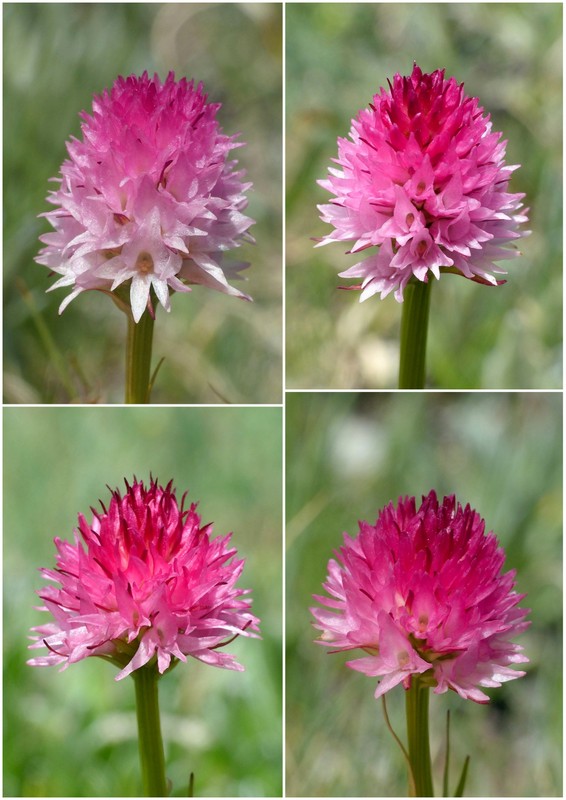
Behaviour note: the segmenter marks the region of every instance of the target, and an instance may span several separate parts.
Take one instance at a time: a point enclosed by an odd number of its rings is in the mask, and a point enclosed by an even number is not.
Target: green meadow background
[[[34,668],[24,662],[37,651],[27,651],[29,628],[49,619],[47,614],[33,610],[40,602],[34,592],[46,584],[37,569],[55,564],[54,535],[71,541],[79,511],[89,517],[89,508],[110,497],[106,486],[123,487],[123,478],[148,479],[150,472],[164,482],[173,477],[180,497],[186,489],[190,500],[198,501],[203,522],[214,522],[214,535],[233,533],[233,543],[247,562],[239,585],[252,589],[253,610],[261,620],[262,640],[240,638],[228,646],[246,668],[242,673],[210,667],[191,658],[160,681],[160,701],[168,777],[173,781],[172,796],[187,796],[189,773],[195,772],[195,796],[280,796],[282,791],[281,516],[281,408],[142,409],[4,408],[4,664],[3,705],[4,714],[3,795],[32,797],[137,796],[141,793],[133,680],[115,681],[116,668],[98,658],[86,659],[61,673],[55,668]]]
[[[384,723],[381,704],[372,697],[378,681],[345,667],[349,654],[330,654],[313,640],[320,634],[312,626],[313,593],[320,594],[329,558],[343,542],[343,531],[356,535],[358,519],[374,523],[381,507],[408,494],[419,498],[434,488],[440,496],[454,494],[462,504],[470,503],[485,519],[487,530],[494,530],[506,552],[506,569],[517,569],[517,591],[529,593],[522,605],[530,609],[531,627],[519,638],[530,661],[526,676],[486,691],[492,699],[488,706],[462,700],[455,692],[431,696],[431,746],[437,797],[442,787],[445,714],[451,708],[451,796],[466,755],[472,756],[465,797],[538,797],[562,795],[562,401],[561,393],[297,394],[287,395],[286,506],[286,771],[288,796],[404,797],[408,792],[404,760]],[[403,687],[399,686],[387,694],[389,713],[395,730],[405,742]]]
[[[329,194],[317,185],[337,155],[337,136],[347,137],[351,120],[396,73],[409,74],[415,60],[425,72],[445,68],[491,113],[494,128],[508,141],[507,163],[523,165],[513,176],[510,190],[527,194],[532,235],[519,244],[524,256],[509,263],[508,284],[495,290],[457,277],[444,275],[432,291],[428,349],[428,386],[443,388],[557,388],[562,386],[562,9],[561,3],[289,3],[286,8],[286,183],[287,386],[291,388],[387,388],[396,386],[401,308],[391,295],[383,301],[375,297],[360,305],[358,292],[342,292],[336,288],[346,282],[337,275],[360,259],[346,254],[347,244],[333,244],[314,250],[312,237],[320,237],[332,229],[318,218],[317,204],[328,202]]]
[[[234,250],[234,258],[251,262],[244,288],[254,299],[253,305],[197,286],[190,295],[173,297],[171,314],[158,310],[154,343],[154,363],[165,357],[152,397],[153,403],[255,403],[281,402],[281,149],[282,101],[281,5],[276,3],[146,3],[4,3],[4,45],[4,398],[9,403],[122,402],[126,318],[104,294],[87,291],[59,317],[57,308],[68,292],[64,289],[44,294],[53,281],[47,268],[33,262],[40,246],[38,236],[51,228],[38,214],[51,208],[44,200],[66,154],[65,141],[80,134],[79,111],[91,108],[92,96],[111,86],[116,76],[158,72],[163,79],[169,71],[203,81],[211,101],[223,103],[218,118],[226,134],[241,132],[240,141],[248,143],[234,154],[254,185],[247,213],[258,222],[251,230],[258,243]]]

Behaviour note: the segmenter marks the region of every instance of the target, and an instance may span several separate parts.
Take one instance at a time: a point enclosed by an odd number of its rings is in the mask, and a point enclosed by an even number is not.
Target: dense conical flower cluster
[[[230,535],[211,539],[212,525],[201,527],[195,504],[184,510],[185,495],[179,505],[171,482],[164,488],[153,479],[148,487],[135,479],[131,487],[127,482],[124,496],[114,490],[107,510],[94,511],[91,524],[80,514],[74,544],[55,538],[58,555],[56,569],[41,569],[42,576],[61,586],[44,588],[37,593],[45,603],[39,610],[50,612],[55,621],[32,629],[37,633],[32,648],[48,647],[48,654],[31,659],[28,663],[34,666],[68,665],[90,656],[104,657],[121,667],[117,681],[154,659],[161,674],[178,660],[191,656],[213,666],[244,670],[233,656],[218,650],[238,635],[257,636],[259,620],[249,612],[251,601],[243,598],[250,592],[235,586],[245,562],[235,559],[236,549],[229,546]]]
[[[363,278],[361,285],[350,287],[362,289],[361,301],[379,292],[382,298],[394,290],[397,301],[402,302],[404,288],[413,277],[421,282],[440,277],[440,271],[452,271],[479,282],[498,285],[494,274],[506,273],[496,262],[520,255],[515,247],[507,246],[523,235],[519,227],[527,218],[520,202],[524,195],[507,192],[510,175],[518,167],[504,165],[506,142],[492,129],[491,122],[476,98],[467,97],[455,78],[445,79],[444,70],[425,75],[416,64],[410,77],[395,76],[389,92],[383,89],[352,123],[349,139],[338,139],[338,169],[331,167],[328,178],[318,183],[334,196],[329,204],[319,206],[322,220],[335,228],[319,242],[353,241],[352,254],[377,245],[379,250],[340,274],[347,278]]]
[[[130,280],[130,301],[134,319],[138,322],[149,302],[151,287],[166,310],[170,309],[169,290],[189,292],[188,283],[201,284],[228,294],[250,299],[227,281],[247,264],[223,264],[223,253],[252,238],[247,231],[254,221],[242,213],[248,204],[244,193],[252,184],[242,182],[243,172],[236,170],[237,161],[228,159],[231,150],[239,146],[235,138],[223,134],[215,117],[220,105],[208,103],[201,84],[176,79],[172,71],[164,82],[145,73],[141,76],[118,77],[111,90],[94,99],[92,115],[82,112],[82,140],[72,138],[67,144],[69,158],[61,165],[60,187],[46,198],[58,208],[44,214],[56,231],[40,237],[46,245],[36,260],[62,276],[50,289],[68,285],[73,289],[60,306],[60,313],[77,294],[89,289],[112,291]]]
[[[421,674],[439,694],[453,688],[460,696],[482,703],[490,699],[479,687],[493,687],[526,674],[509,666],[529,660],[521,653],[522,647],[509,641],[529,625],[524,619],[529,610],[516,607],[524,596],[513,591],[515,572],[501,573],[505,555],[493,533],[485,534],[485,523],[469,505],[462,508],[451,495],[439,503],[434,491],[429,493],[417,510],[414,498],[400,499],[396,508],[391,504],[382,510],[374,526],[361,521],[359,536],[354,539],[344,533],[344,545],[328,565],[329,574],[324,587],[330,596],[314,596],[325,608],[311,608],[316,621],[315,627],[323,632],[319,643],[331,646],[333,652],[362,649],[369,655],[347,663],[350,668],[381,679],[375,693],[377,698],[401,682],[408,689],[412,674]]]

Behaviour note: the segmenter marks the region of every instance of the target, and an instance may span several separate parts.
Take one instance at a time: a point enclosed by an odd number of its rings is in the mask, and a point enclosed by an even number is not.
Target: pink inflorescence
[[[356,253],[378,245],[379,250],[340,274],[346,278],[363,278],[362,284],[348,288],[362,289],[360,301],[380,292],[382,298],[394,290],[396,299],[402,303],[404,288],[413,277],[423,283],[445,271],[454,272],[481,283],[498,284],[494,274],[506,274],[495,262],[520,255],[517,249],[508,245],[527,233],[518,229],[527,219],[525,211],[521,211],[523,194],[511,194],[507,190],[511,174],[517,167],[504,165],[506,141],[501,141],[501,133],[491,132],[491,121],[476,99],[465,96],[463,84],[444,77],[444,69],[425,75],[416,64],[409,78],[396,74],[389,92],[381,88],[368,109],[360,111],[350,130],[350,139],[338,139],[338,169],[330,168],[328,178],[318,183],[333,195],[330,203],[319,206],[322,220],[335,228],[318,243],[322,245],[337,241],[356,241],[349,252]]]
[[[122,668],[116,679],[121,679],[148,663],[156,661],[160,674],[189,655],[211,665],[240,671],[244,669],[232,655],[220,652],[220,648],[239,635],[257,637],[259,620],[250,613],[251,600],[242,598],[250,592],[235,586],[245,562],[235,559],[236,549],[229,546],[230,536],[211,538],[212,524],[201,527],[195,504],[184,510],[185,495],[179,505],[171,482],[164,488],[152,479],[148,487],[135,479],[131,487],[127,482],[124,496],[113,490],[109,506],[100,512],[94,510],[91,524],[80,513],[74,544],[55,538],[58,555],[56,569],[41,569],[43,577],[61,586],[43,588],[38,593],[45,604],[39,610],[50,612],[55,621],[32,629],[37,633],[31,648],[48,647],[48,654],[29,660],[31,666],[68,665],[90,656],[104,657]]]
[[[382,510],[374,526],[361,521],[359,536],[354,539],[344,533],[344,545],[328,565],[329,574],[324,587],[330,597],[316,595],[315,599],[327,608],[311,608],[316,621],[315,627],[323,632],[319,643],[331,646],[334,652],[362,649],[369,655],[346,663],[349,667],[381,680],[375,692],[376,699],[401,682],[409,689],[412,675],[418,675],[439,694],[451,688],[464,698],[485,704],[490,698],[478,687],[493,687],[526,674],[512,669],[510,665],[529,661],[521,652],[522,647],[509,641],[531,624],[524,619],[529,610],[516,607],[524,597],[514,592],[515,570],[501,574],[505,556],[493,532],[485,533],[485,521],[469,506],[456,505],[454,496],[446,497],[440,503],[432,490],[417,510],[415,498],[400,499],[396,508],[391,504]]]
[[[94,97],[92,115],[82,112],[82,140],[72,138],[67,144],[69,158],[62,163],[59,188],[46,199],[58,208],[44,214],[56,231],[39,237],[46,244],[36,260],[62,276],[49,288],[72,287],[72,291],[60,306],[60,313],[78,293],[91,289],[111,291],[130,280],[130,304],[135,321],[139,321],[150,300],[151,288],[166,311],[170,309],[169,289],[186,293],[193,282],[228,294],[251,299],[228,283],[228,278],[237,278],[245,263],[224,264],[224,252],[252,239],[248,231],[254,221],[242,213],[248,204],[245,195],[252,183],[242,183],[243,171],[236,171],[237,161],[229,159],[230,151],[239,146],[234,137],[223,135],[215,116],[221,104],[208,103],[202,86],[184,78],[177,82],[172,71],[164,82],[145,73],[141,76],[118,77],[110,91]]]

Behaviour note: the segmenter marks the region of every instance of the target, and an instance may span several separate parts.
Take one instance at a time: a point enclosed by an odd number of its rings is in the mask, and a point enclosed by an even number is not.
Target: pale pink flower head
[[[513,242],[527,233],[519,229],[527,218],[521,202],[524,194],[508,193],[508,182],[516,166],[504,165],[506,141],[501,141],[501,133],[492,132],[490,119],[476,98],[468,97],[454,78],[446,79],[442,69],[424,75],[416,63],[409,78],[396,74],[388,92],[382,88],[368,108],[360,111],[352,123],[349,139],[338,139],[338,168],[330,168],[328,178],[318,183],[333,195],[329,204],[320,205],[321,219],[335,228],[318,243],[353,240],[352,254],[377,246],[379,250],[340,274],[349,278],[363,278],[362,284],[348,288],[362,289],[361,302],[379,292],[382,298],[394,290],[396,299],[402,303],[404,288],[411,279],[427,282],[431,275],[438,279],[441,272],[452,272],[482,283],[498,285],[495,275],[506,273],[496,262],[520,255]]]
[[[235,586],[245,562],[236,558],[236,549],[230,546],[230,536],[211,538],[212,525],[202,525],[194,503],[184,509],[185,494],[179,505],[171,482],[164,488],[152,479],[148,487],[135,479],[131,487],[126,481],[126,492],[112,491],[108,510],[94,511],[91,523],[80,513],[73,543],[54,538],[58,553],[56,569],[41,569],[43,577],[56,583],[37,592],[45,605],[38,609],[52,614],[52,622],[33,628],[35,642],[30,649],[47,647],[48,653],[27,661],[32,666],[62,665],[62,669],[89,656],[102,657],[121,667],[116,681],[149,663],[156,663],[160,673],[190,656],[211,665],[240,671],[244,669],[233,656],[218,650],[239,635],[257,637],[259,620],[250,613],[249,591]]]
[[[514,592],[515,571],[502,572],[505,555],[493,532],[485,533],[485,521],[468,505],[464,508],[450,495],[440,503],[432,490],[417,510],[415,498],[400,498],[396,508],[391,503],[381,511],[374,526],[360,521],[357,539],[344,534],[344,544],[328,564],[328,576],[324,587],[330,597],[316,595],[315,599],[325,607],[311,609],[316,620],[315,627],[323,632],[318,643],[331,646],[333,652],[361,649],[368,655],[346,663],[349,667],[381,680],[375,692],[376,699],[399,683],[409,689],[412,675],[419,675],[438,695],[452,689],[463,697],[483,704],[490,699],[479,687],[493,687],[526,674],[510,667],[529,660],[521,653],[522,647],[510,641],[529,626],[525,619],[529,610],[516,607],[525,596]]]
[[[128,285],[133,318],[138,322],[147,306],[152,312],[151,288],[166,311],[170,311],[170,291],[190,292],[189,283],[200,284],[236,297],[251,299],[229,283],[246,264],[224,262],[224,253],[246,241],[254,241],[247,231],[254,221],[242,213],[248,204],[245,194],[252,183],[244,183],[236,161],[230,158],[231,151],[240,145],[234,136],[224,135],[215,116],[221,105],[209,103],[202,86],[183,78],[177,82],[171,71],[164,82],[144,72],[142,76],[118,77],[110,91],[94,97],[92,115],[82,112],[82,139],[71,138],[67,145],[69,158],[62,163],[59,187],[46,198],[57,208],[44,214],[56,231],[39,237],[46,245],[35,260],[62,276],[49,289],[68,286],[73,289],[60,306],[60,313],[77,294],[90,289],[114,292],[122,283]]]

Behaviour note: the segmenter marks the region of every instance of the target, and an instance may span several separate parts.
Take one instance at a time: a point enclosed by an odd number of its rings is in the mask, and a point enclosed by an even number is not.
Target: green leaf
[[[470,759],[470,756],[467,756],[465,760],[460,778],[454,796],[457,797],[462,797],[464,791]]]

